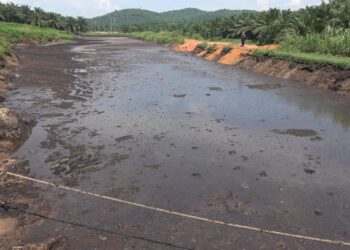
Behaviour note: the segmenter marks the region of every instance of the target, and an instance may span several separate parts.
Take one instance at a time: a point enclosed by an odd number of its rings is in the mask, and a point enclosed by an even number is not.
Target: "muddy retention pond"
[[[91,38],[81,38],[74,44],[23,47],[16,50],[21,65],[6,94],[6,105],[26,118],[35,120],[36,124],[29,139],[11,156],[29,168],[29,176],[99,194],[185,213],[224,221],[286,232],[336,240],[350,241],[350,99],[325,91],[320,91],[298,83],[262,76],[230,66],[219,65],[188,54],[177,53],[167,48],[127,38]],[[48,203],[47,217],[20,236],[23,244],[42,242],[60,236],[64,238],[67,249],[328,249],[344,249],[339,246],[239,230],[159,213],[35,184],[35,189],[39,196]],[[32,208],[27,206],[25,210],[30,213],[43,213]],[[0,211],[4,217],[7,211]]]

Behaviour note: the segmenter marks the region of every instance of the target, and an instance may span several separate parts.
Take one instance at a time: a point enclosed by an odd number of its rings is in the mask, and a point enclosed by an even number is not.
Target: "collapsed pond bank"
[[[23,142],[27,139],[31,132],[32,122],[29,122],[22,119],[16,114],[7,108],[4,104],[6,103],[6,99],[4,95],[8,87],[7,83],[10,79],[12,74],[19,66],[19,62],[17,57],[13,54],[5,57],[0,66],[0,162],[3,166],[3,161],[6,157],[6,155],[12,152]]]
[[[281,59],[262,56],[246,55],[236,64],[241,68],[269,76],[293,80],[315,87],[322,89],[335,91],[340,94],[348,95],[350,92],[350,70],[342,70],[330,65],[328,66],[324,66],[313,64],[306,64],[293,62]]]
[[[273,77],[298,81],[304,84],[326,90],[334,91],[340,94],[347,95],[350,93],[350,70],[341,69],[331,65],[326,66],[308,63],[302,63],[290,61],[286,59],[281,59],[268,56],[263,56],[253,55],[252,53],[257,50],[267,51],[276,49],[279,46],[273,45],[263,46],[251,45],[247,45],[244,47],[237,45],[233,45],[229,43],[215,42],[207,43],[206,49],[197,50],[198,46],[204,45],[200,41],[194,40],[186,40],[183,44],[175,46],[174,49],[179,52],[192,53],[207,60],[215,61],[221,64],[232,65],[236,65],[241,68],[247,70]],[[223,53],[224,47],[230,47],[231,49],[227,54]],[[216,50],[212,50],[214,44]]]
[[[14,75],[16,70],[20,67],[19,60],[16,55],[12,54],[4,57],[0,62],[0,194],[0,249],[12,249],[13,247],[22,245],[22,235],[31,229],[34,225],[40,221],[38,217],[28,215],[24,211],[29,208],[39,211],[46,215],[50,213],[50,208],[47,202],[41,198],[34,186],[30,183],[8,177],[5,171],[10,171],[21,174],[28,175],[30,171],[29,165],[29,161],[20,161],[12,159],[10,155],[18,149],[30,136],[34,125],[34,121],[27,121],[11,110],[6,105],[6,98],[3,96],[8,88],[8,83]],[[21,249],[48,249],[49,243],[38,245],[19,247]]]

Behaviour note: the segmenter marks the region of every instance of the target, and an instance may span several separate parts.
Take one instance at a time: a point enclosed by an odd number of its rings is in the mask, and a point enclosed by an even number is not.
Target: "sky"
[[[140,8],[159,12],[190,7],[197,8],[204,10],[214,10],[226,8],[229,9],[244,9],[263,10],[272,7],[284,8],[285,9],[289,8],[295,10],[310,5],[316,5],[320,4],[322,0],[175,0],[171,1],[161,0],[0,0],[1,3],[12,2],[18,4],[25,4],[34,7],[40,7],[47,11],[51,11],[63,14],[63,15],[76,16],[93,17],[98,16],[117,10],[129,8]]]

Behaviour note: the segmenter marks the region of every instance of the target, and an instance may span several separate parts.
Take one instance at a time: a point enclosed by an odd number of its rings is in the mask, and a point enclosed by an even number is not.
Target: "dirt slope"
[[[279,47],[276,45],[267,45],[265,46],[249,45],[242,47],[239,45],[234,45],[229,43],[217,42],[211,42],[207,45],[209,46],[216,43],[217,49],[214,53],[208,53],[207,50],[197,53],[195,50],[197,46],[202,41],[194,40],[186,40],[184,44],[176,46],[175,50],[179,52],[195,53],[197,56],[205,58],[206,60],[215,61],[221,64],[232,65],[238,65],[240,68],[256,72],[261,74],[284,79],[296,80],[304,84],[326,90],[326,89],[334,91],[338,93],[346,95],[350,93],[350,70],[341,70],[331,66],[320,66],[308,64],[302,64],[280,59],[265,57],[259,57],[251,55],[252,52],[256,50],[272,50]],[[226,45],[232,48],[231,52],[222,56],[221,51]]]
[[[201,52],[196,55],[202,57],[208,60],[212,61],[217,60],[217,62],[223,64],[232,65],[237,63],[241,60],[242,56],[250,53],[255,50],[268,50],[275,49],[279,46],[275,45],[260,46],[254,45],[247,45],[243,47],[239,45],[235,45],[231,43],[221,42],[209,42],[208,45],[216,44],[217,48],[215,52],[210,54],[206,51]],[[184,52],[191,53],[195,52],[197,45],[202,41],[187,39],[184,44],[176,46],[175,50],[179,52]],[[220,56],[222,50],[226,45],[232,48],[231,52],[223,56]]]
[[[350,70],[341,70],[331,66],[321,66],[296,63],[274,58],[260,57],[250,55],[245,57],[238,63],[238,67],[248,70],[270,76],[286,79],[295,80],[308,85],[322,89],[326,89],[334,91],[338,93],[346,95],[350,93]]]

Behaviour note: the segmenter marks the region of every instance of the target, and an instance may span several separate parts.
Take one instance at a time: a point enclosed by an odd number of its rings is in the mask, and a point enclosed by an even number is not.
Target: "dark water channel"
[[[232,67],[215,64],[190,55],[176,53],[167,48],[125,38],[85,38],[73,45],[58,45],[20,48],[17,52],[22,65],[7,97],[9,105],[29,119],[35,119],[37,123],[30,138],[14,155],[21,160],[29,160],[31,176],[101,194],[195,215],[213,218],[224,221],[306,235],[350,241],[350,102],[344,97],[306,87],[301,84],[261,76]],[[70,222],[83,224],[87,228],[47,220],[24,236],[26,242],[39,242],[58,235],[66,237],[72,249],[173,249],[166,245],[96,230],[87,227],[93,227],[197,249],[328,249],[337,247],[232,229],[165,215],[63,191],[40,187],[42,194],[50,203],[52,211],[49,216]],[[263,88],[253,86],[265,83]]]

